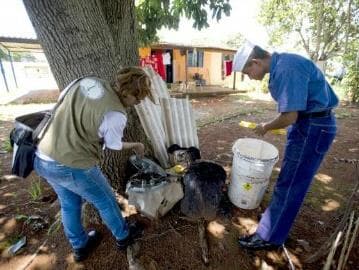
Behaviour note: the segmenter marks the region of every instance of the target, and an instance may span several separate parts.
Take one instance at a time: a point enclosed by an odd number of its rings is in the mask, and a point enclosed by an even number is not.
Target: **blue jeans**
[[[46,179],[58,196],[61,206],[62,221],[65,233],[71,245],[74,249],[81,248],[85,246],[88,240],[88,236],[83,227],[81,220],[81,212],[83,199],[92,204],[99,212],[102,219],[117,240],[124,239],[128,234],[128,229],[127,224],[122,216],[113,192],[105,177],[98,166],[87,169],[78,169],[65,166],[55,161],[46,161],[36,156],[34,163],[34,168],[38,175]]]
[[[260,221],[257,229],[257,233],[261,238],[274,244],[280,245],[284,243],[287,237],[302,204],[305,196],[313,178],[317,171],[336,134],[336,122],[334,114],[326,117],[316,118],[300,118],[288,129],[287,142],[281,170],[276,183],[271,201]]]

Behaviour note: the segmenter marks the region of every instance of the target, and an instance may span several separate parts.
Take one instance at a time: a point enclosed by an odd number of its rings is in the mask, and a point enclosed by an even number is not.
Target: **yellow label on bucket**
[[[243,184],[243,188],[248,191],[252,189],[252,184],[248,183],[244,183],[246,184]]]
[[[252,129],[256,128],[257,124],[252,122],[242,121],[240,121],[239,125],[243,127],[246,127]],[[271,133],[278,135],[286,135],[286,130],[284,129],[273,129],[275,130],[270,130]]]

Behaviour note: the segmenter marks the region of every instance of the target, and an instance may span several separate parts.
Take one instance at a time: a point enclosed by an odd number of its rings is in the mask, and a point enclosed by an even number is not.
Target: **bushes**
[[[346,90],[345,90],[348,97],[350,101],[358,103],[359,101],[359,46],[359,41],[357,41],[352,43],[349,50],[347,54],[344,58],[347,67],[347,71],[348,71],[345,77],[344,78],[343,83],[345,86]]]
[[[344,82],[346,86],[346,92],[350,100],[350,101],[358,103],[359,101],[359,75],[358,66],[357,68],[354,64],[353,66],[355,67],[351,67],[348,71],[347,77],[346,78]]]
[[[259,81],[255,80],[251,80],[246,76],[245,76],[243,81],[241,81],[241,73],[238,72],[236,85],[236,89],[250,91],[257,91],[263,93],[268,93],[268,88],[269,74],[266,74],[263,80]]]

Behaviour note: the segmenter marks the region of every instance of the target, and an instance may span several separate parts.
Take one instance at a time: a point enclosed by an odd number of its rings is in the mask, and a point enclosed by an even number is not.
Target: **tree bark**
[[[99,1],[73,0],[56,0],[52,1],[40,0],[23,0],[25,7],[39,39],[59,88],[62,89],[75,78],[89,74],[93,74],[107,80],[111,79],[116,70],[121,65],[116,60],[114,43]]]
[[[110,81],[119,68],[131,65],[138,65],[138,47],[136,30],[135,7],[134,0],[23,0],[25,7],[39,39],[60,90],[73,80],[81,76],[92,74],[104,79]],[[124,190],[124,170],[129,152],[120,153],[106,150],[101,163],[101,167],[104,173],[109,179],[112,186],[116,189]],[[130,109],[128,113],[128,124],[124,136],[124,141],[137,141],[146,142],[146,137],[136,113],[134,109]]]
[[[135,4],[135,1],[131,0],[101,0],[101,7],[113,41],[114,50],[117,62],[124,66],[138,65],[138,61],[139,57],[138,52],[138,39],[136,29]]]

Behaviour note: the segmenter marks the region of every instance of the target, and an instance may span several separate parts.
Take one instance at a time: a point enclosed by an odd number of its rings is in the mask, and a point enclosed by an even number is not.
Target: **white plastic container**
[[[273,167],[278,160],[278,149],[271,144],[261,140],[250,138],[243,138],[236,141],[232,148],[233,154],[233,160],[231,178],[228,194],[232,203],[238,207],[245,209],[253,209],[258,207],[268,186]]]

